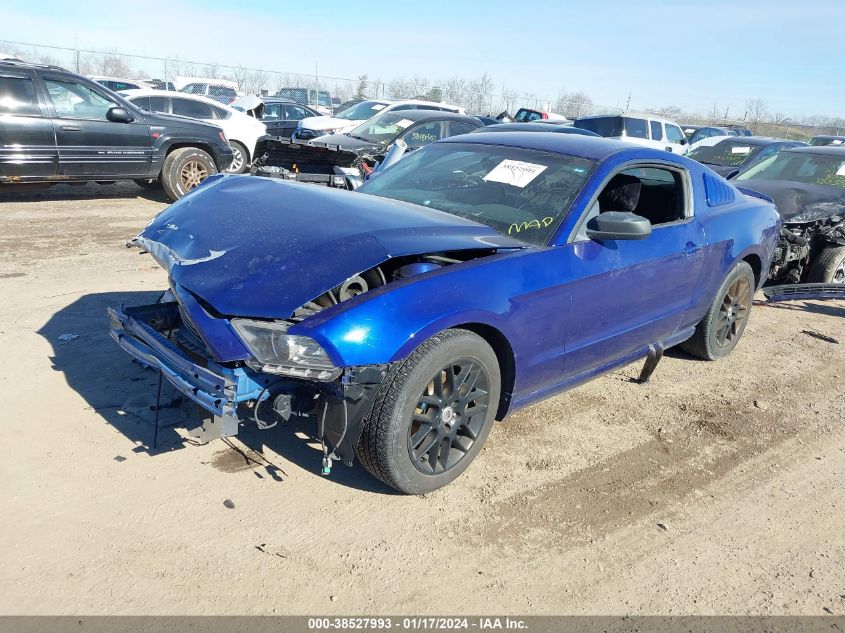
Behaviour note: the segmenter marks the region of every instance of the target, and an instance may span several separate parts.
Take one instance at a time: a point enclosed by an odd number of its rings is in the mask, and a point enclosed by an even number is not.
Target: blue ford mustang
[[[311,415],[324,448],[324,473],[337,458],[351,465],[355,454],[372,474],[402,492],[418,494],[444,486],[464,471],[479,452],[495,419],[639,358],[647,358],[642,377],[646,380],[665,348],[679,344],[693,355],[715,360],[729,353],[744,332],[755,291],[764,279],[778,238],[779,220],[772,203],[750,192],[743,193],[704,166],[680,156],[605,139],[556,134],[491,132],[450,138],[417,151],[353,193],[255,177],[217,176],[161,213],[133,240],[169,271],[170,289],[159,304],[110,310],[112,336],[130,355],[159,370],[174,386],[212,414],[199,431],[203,439],[234,435],[245,420],[267,429],[281,420]]]

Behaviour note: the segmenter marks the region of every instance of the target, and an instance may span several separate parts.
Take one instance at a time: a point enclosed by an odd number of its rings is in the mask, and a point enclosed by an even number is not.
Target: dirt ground
[[[167,279],[151,258],[123,246],[165,203],[162,196],[125,184],[0,193],[0,392],[4,406],[3,456],[0,460],[0,614],[484,614],[845,614],[845,427],[845,303],[799,302],[754,308],[744,339],[727,361],[707,364],[671,350],[647,386],[632,382],[640,367],[633,365],[516,414],[495,427],[476,463],[453,485],[425,497],[397,496],[357,467],[336,466],[330,477],[319,476],[319,455],[302,428],[246,429],[230,442],[190,445],[177,428],[162,429],[157,450],[150,449],[153,428],[140,412],[155,394],[156,375],[133,364],[107,335],[106,305],[152,301]]]

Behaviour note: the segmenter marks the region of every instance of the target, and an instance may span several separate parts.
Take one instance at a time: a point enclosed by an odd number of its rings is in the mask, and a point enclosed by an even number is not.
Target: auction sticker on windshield
[[[396,122],[395,125],[403,129],[404,129],[412,125],[413,121],[411,120],[406,119],[402,119],[402,120]]]
[[[731,153],[736,154],[746,154],[750,153],[751,149],[749,146],[742,146],[740,147],[734,147],[731,149]]]
[[[837,176],[845,176],[845,163],[842,163],[842,164],[839,168],[836,173]]]
[[[547,168],[547,166],[508,159],[506,159],[501,162],[482,179],[489,182],[498,182],[521,188],[525,187],[529,184],[541,173]]]

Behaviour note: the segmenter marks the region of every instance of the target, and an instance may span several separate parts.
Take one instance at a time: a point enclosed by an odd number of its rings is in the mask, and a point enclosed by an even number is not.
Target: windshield
[[[715,145],[699,147],[691,151],[686,155],[697,162],[720,166],[739,166],[745,163],[762,146],[753,146],[738,139],[736,140],[723,140]]]
[[[618,116],[610,116],[608,117],[599,117],[580,119],[576,120],[574,124],[575,126],[598,134],[603,137],[618,137],[622,136],[624,123],[622,117]]]
[[[406,129],[415,122],[403,117],[401,112],[395,114],[388,112],[371,118],[349,132],[348,136],[375,143],[389,143]]]
[[[595,161],[572,156],[534,150],[493,145],[446,143],[435,143],[415,152],[361,187],[360,192],[413,203],[485,224],[500,233],[536,245],[546,245],[568,212],[572,203],[596,165]]]
[[[801,152],[797,153],[783,152],[755,166],[737,177],[736,181],[741,181],[753,179],[780,180],[810,184],[834,186],[845,189],[845,157],[839,156],[819,155]]]
[[[344,110],[335,116],[337,118],[347,120],[365,120],[374,116],[386,107],[386,103],[378,101],[363,101]]]

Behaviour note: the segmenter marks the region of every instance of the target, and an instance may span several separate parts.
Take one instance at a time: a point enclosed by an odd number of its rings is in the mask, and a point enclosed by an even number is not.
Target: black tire
[[[821,251],[814,261],[808,274],[807,281],[810,283],[825,283],[830,284],[837,283],[841,284],[845,283],[845,246],[826,246]]]
[[[170,199],[175,201],[187,194],[209,176],[217,173],[216,165],[210,155],[201,149],[190,147],[174,149],[165,159],[161,172],[160,179],[165,192]]]
[[[160,180],[158,178],[154,179],[135,179],[134,182],[139,186],[145,189],[150,190],[154,190],[160,188],[161,184]]]
[[[424,343],[405,360],[395,365],[388,374],[375,399],[372,414],[366,422],[355,452],[363,465],[372,475],[404,494],[423,494],[447,485],[465,471],[481,449],[494,421],[499,401],[501,382],[499,365],[494,351],[484,339],[467,330],[451,329],[437,334]],[[412,437],[421,439],[414,448],[410,445]],[[432,403],[441,400],[454,403],[445,406]],[[439,378],[439,396],[436,382]]]
[[[742,260],[730,272],[720,287],[705,317],[696,325],[695,332],[692,337],[680,345],[683,350],[690,354],[706,360],[717,360],[726,356],[732,351],[741,337],[749,318],[752,305],[755,286],[755,279],[752,267]]]
[[[233,152],[233,158],[231,163],[224,171],[225,173],[240,174],[245,172],[249,169],[250,159],[249,153],[244,145],[238,141],[229,140],[229,144]]]

